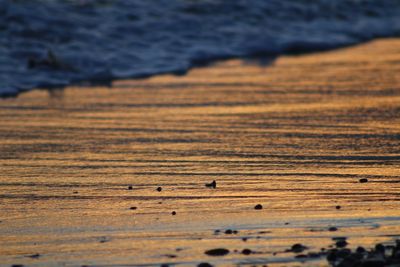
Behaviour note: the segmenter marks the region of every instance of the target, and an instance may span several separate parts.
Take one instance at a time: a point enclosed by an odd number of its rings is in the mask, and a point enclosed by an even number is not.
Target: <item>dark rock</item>
[[[329,229],[328,230],[332,232],[332,231],[336,231],[339,229],[336,227],[329,227]]]
[[[161,266],[159,267],[169,267],[169,265],[167,264],[161,264]]]
[[[175,258],[178,256],[174,254],[166,254],[163,256],[170,258]]]
[[[368,179],[367,178],[366,178],[359,179],[359,182],[362,183],[367,183],[368,181]]]
[[[247,249],[243,249],[242,252],[242,254],[247,255],[249,255],[253,252],[251,250],[246,248]]]
[[[228,230],[225,230],[225,234],[231,234],[234,232],[230,229],[226,229]]]
[[[338,240],[336,243],[336,247],[341,248],[343,248],[347,246],[348,244],[349,243],[345,240]]]
[[[357,246],[356,253],[361,253],[359,254],[364,253],[366,252],[365,248],[364,248],[360,246],[358,248]]]
[[[242,241],[246,242],[248,240],[246,239],[248,238],[244,237],[243,236]]]
[[[128,186],[128,190],[132,190],[134,188],[132,186]]]
[[[33,254],[26,257],[33,258],[39,258],[40,256],[40,254]]]
[[[375,247],[375,251],[379,253],[384,254],[385,252],[385,246],[381,244],[376,244]]]
[[[327,256],[327,260],[330,262],[333,262],[337,260],[337,251],[333,250],[329,251],[329,252]]]
[[[263,209],[263,206],[261,204],[257,204],[254,208],[255,210],[259,210]]]
[[[229,254],[229,250],[224,248],[215,248],[217,249],[213,249],[205,251],[205,254],[211,256],[224,256],[228,254]]]
[[[204,262],[197,265],[199,267],[212,267],[214,266],[208,263]]]
[[[159,192],[163,191],[162,190],[162,187],[158,187],[156,190]]]
[[[350,254],[351,256],[351,250],[349,249],[342,249],[338,251],[337,254],[336,254],[338,258],[345,258],[349,256]]]
[[[214,188],[215,189],[217,185],[215,179],[214,181],[210,183],[206,183],[205,186],[210,188]]]
[[[341,209],[341,207],[342,206],[338,205],[335,207],[337,210]]]
[[[132,206],[134,207],[130,207],[130,210],[136,210],[138,208],[136,207]]]
[[[307,247],[301,244],[297,243],[298,244],[294,244],[291,248],[290,251],[296,253],[300,253],[307,249]]]
[[[176,215],[176,212],[175,211],[171,211],[173,212],[170,214],[175,215]]]

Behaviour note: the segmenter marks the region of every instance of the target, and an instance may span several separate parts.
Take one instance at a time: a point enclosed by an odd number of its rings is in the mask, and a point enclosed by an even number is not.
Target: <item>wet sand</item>
[[[219,266],[246,265],[297,266],[304,260],[307,266],[328,266],[324,258],[311,259],[295,258],[296,253],[285,251],[298,242],[313,251],[334,244],[332,237],[345,236],[351,249],[361,245],[369,248],[378,242],[391,242],[400,236],[400,39],[384,39],[349,48],[314,54],[280,57],[270,65],[259,66],[259,62],[232,60],[193,70],[185,76],[164,75],[142,80],[115,81],[111,88],[69,88],[51,91],[37,90],[23,94],[14,99],[0,99],[0,265],[23,264],[30,266],[90,265],[103,266],[155,266],[167,263],[192,267],[204,261]],[[224,247],[231,252],[223,256],[209,256],[204,251]],[[244,256],[242,249],[249,249],[255,252]],[[204,185],[216,180],[216,188]],[[261,204],[263,209],[255,209],[256,204]]]

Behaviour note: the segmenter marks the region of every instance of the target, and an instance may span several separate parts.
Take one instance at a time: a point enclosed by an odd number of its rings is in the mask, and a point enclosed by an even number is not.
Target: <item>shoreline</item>
[[[104,265],[155,266],[163,264],[195,266],[201,262],[208,262],[216,266],[263,264],[270,266],[296,265],[299,261],[292,252],[284,252],[294,244],[301,243],[313,251],[332,245],[332,237],[346,236],[351,249],[361,246],[370,247],[400,238],[398,183],[400,176],[400,152],[398,145],[400,130],[400,39],[383,39],[356,46],[318,53],[278,57],[271,65],[263,66],[240,60],[231,60],[192,70],[185,76],[162,75],[140,80],[115,80],[111,88],[101,87],[86,88],[74,87],[53,91],[35,90],[0,100],[0,244],[0,262],[6,266],[19,263],[29,266],[54,265]],[[203,252],[216,248],[225,248],[238,252],[219,257],[206,256]],[[328,262],[305,258],[307,264],[318,266]],[[244,249],[261,252],[247,255],[240,253]],[[216,189],[204,186],[214,180]],[[224,234],[225,230],[236,230],[238,234]],[[258,203],[264,207],[260,210],[253,209]]]

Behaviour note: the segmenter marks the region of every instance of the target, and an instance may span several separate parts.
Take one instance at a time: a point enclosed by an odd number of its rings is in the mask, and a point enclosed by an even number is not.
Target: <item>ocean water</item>
[[[400,35],[400,0],[317,0],[313,1],[303,0],[160,0],[74,0],[0,0],[0,96],[7,96],[38,87],[60,87],[84,81],[105,82],[118,78],[140,78],[162,73],[184,74],[191,67],[219,59],[262,55],[267,56],[275,56],[283,53],[302,52],[329,49],[341,46],[354,44],[378,37],[386,37]]]

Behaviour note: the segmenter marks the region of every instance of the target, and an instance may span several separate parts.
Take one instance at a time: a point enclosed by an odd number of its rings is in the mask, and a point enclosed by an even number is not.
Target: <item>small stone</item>
[[[368,181],[368,179],[367,178],[366,178],[359,179],[359,182],[362,183],[367,183]]]
[[[259,210],[263,209],[263,206],[261,204],[257,204],[254,208],[255,210]]]
[[[364,253],[366,252],[365,248],[361,247],[357,247],[356,252],[357,253],[361,253],[359,254]]]
[[[130,207],[130,210],[136,210],[138,208],[136,207],[132,206],[134,207]]]
[[[201,267],[212,267],[214,266],[210,264],[205,262],[201,262],[203,263],[200,263],[196,266]]]
[[[295,253],[300,253],[307,249],[307,247],[301,244],[297,243],[298,244],[294,244],[291,248],[290,251],[291,251]]]
[[[214,188],[215,189],[217,185],[215,179],[214,181],[210,183],[206,183],[205,186],[210,188]]]
[[[215,248],[217,249],[213,249],[205,251],[205,254],[211,256],[224,256],[228,254],[229,254],[229,250],[224,248]]]
[[[247,249],[243,249],[242,252],[242,254],[247,255],[249,255],[253,252],[251,250],[246,248]]]
[[[343,248],[347,246],[348,244],[349,243],[345,240],[340,240],[336,242],[336,247],[341,248]]]
[[[134,188],[131,186],[132,185],[128,186],[128,190],[132,190]]]
[[[335,207],[337,210],[341,209],[341,207],[342,206],[338,205]]]
[[[159,192],[163,191],[162,190],[162,187],[158,187],[156,190]]]
[[[375,251],[379,253],[384,254],[385,252],[385,246],[381,244],[376,244],[375,247]]]
[[[246,242],[248,239],[249,238],[244,237],[243,236],[242,241]]]
[[[33,258],[39,258],[40,256],[40,254],[33,254],[26,257]]]
[[[335,231],[339,230],[338,229],[337,227],[329,227],[329,229],[328,230],[332,232]]]
[[[175,215],[176,215],[176,212],[175,211],[171,211],[173,212],[170,214]]]
[[[225,232],[225,234],[231,234],[234,232],[230,229],[227,229]]]

